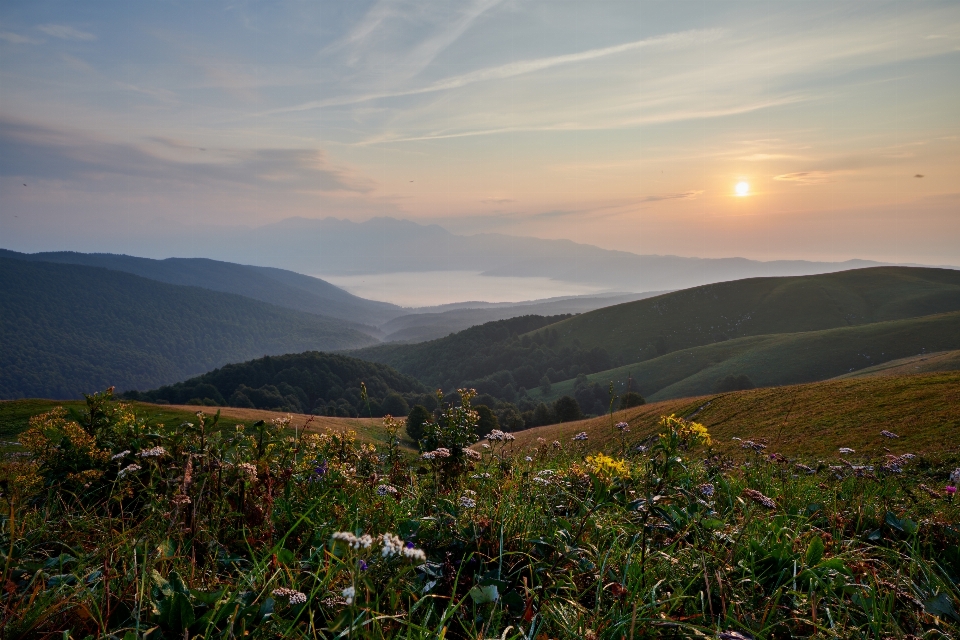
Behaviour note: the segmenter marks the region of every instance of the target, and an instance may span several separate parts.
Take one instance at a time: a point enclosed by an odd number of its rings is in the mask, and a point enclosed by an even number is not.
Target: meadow
[[[246,422],[175,408],[117,404],[108,393],[90,396],[81,408],[4,407],[6,416],[33,413],[15,451],[2,461],[3,638],[142,638],[619,638],[956,637],[960,573],[960,530],[954,493],[960,449],[946,434],[957,431],[958,373],[835,381],[775,390],[756,390],[640,407],[597,419],[510,434],[494,431],[477,443],[469,391],[436,415],[416,455],[403,451],[401,422],[383,419],[375,444],[346,429],[304,430],[276,413],[270,421],[245,413]],[[904,408],[887,422],[876,421],[891,405]]]

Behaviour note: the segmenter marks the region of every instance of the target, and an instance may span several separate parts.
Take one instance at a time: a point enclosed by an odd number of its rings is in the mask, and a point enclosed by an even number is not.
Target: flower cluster
[[[464,456],[469,459],[474,460],[482,460],[482,455],[480,452],[473,449],[463,449]]]
[[[252,482],[256,482],[258,473],[255,465],[251,463],[240,463],[236,465],[236,468],[242,475],[246,476],[247,481]]]
[[[135,464],[131,464],[119,471],[118,478],[122,478],[127,475],[131,473],[135,473],[137,471],[141,470],[142,466]]]
[[[842,447],[840,448],[839,449],[839,453],[844,454],[851,454],[855,453],[855,450],[851,448],[846,447]]]
[[[350,605],[353,603],[356,593],[355,589],[352,585],[342,590],[342,595],[345,600],[345,604]]]
[[[513,434],[504,432],[498,429],[494,429],[490,433],[486,435],[484,439],[492,442],[496,441],[500,441],[504,442],[509,441],[514,441],[515,437]]]
[[[459,500],[459,504],[461,508],[470,509],[475,508],[477,503],[474,499],[467,496],[461,496]]]
[[[713,484],[708,483],[704,483],[698,486],[698,490],[703,496],[708,498],[713,496],[715,492],[715,488]]]
[[[599,453],[593,456],[588,456],[586,459],[587,464],[590,465],[590,471],[595,475],[608,480],[618,478],[628,478],[630,474],[624,459],[615,459],[602,453]]]
[[[755,442],[751,440],[741,441],[741,449],[751,449],[758,453],[762,452],[763,450],[767,448],[767,445],[760,443]],[[740,438],[735,437],[734,440],[740,441]]]
[[[132,452],[129,450],[124,450],[124,451],[117,453],[110,457],[111,461],[119,459],[124,457],[130,454]]]
[[[377,485],[376,491],[377,495],[383,497],[388,495],[395,496],[398,494],[398,489],[394,486],[385,484]]]
[[[421,458],[425,460],[438,460],[448,458],[452,455],[449,449],[441,447],[433,451],[426,452],[421,455]]]
[[[572,440],[580,442],[585,441],[587,441],[589,437],[587,433],[585,432],[580,432],[578,433],[572,437]]]
[[[798,469],[810,475],[816,473],[816,470],[804,464],[800,463],[796,463],[795,466]]]
[[[412,542],[404,543],[397,535],[390,533],[385,533],[379,537],[382,547],[382,557],[386,558],[390,558],[402,555],[412,562],[417,562],[422,563],[426,561],[426,555],[423,550],[415,548]]]
[[[373,542],[373,538],[369,534],[365,534],[359,537],[350,532],[335,532],[332,536],[332,541],[341,542],[354,549],[358,549],[362,548],[366,549],[370,548]]]
[[[279,598],[287,598],[289,605],[297,605],[306,603],[308,597],[304,593],[288,588],[283,587],[272,590],[272,595]]]
[[[744,489],[743,494],[750,499],[766,508],[773,509],[777,506],[775,501],[758,491],[751,489]]]
[[[161,446],[156,446],[149,449],[143,450],[136,455],[143,458],[152,457],[161,457],[166,455],[166,450]]]
[[[900,436],[896,434],[886,430],[881,430],[880,435],[887,438],[899,438]]]
[[[620,432],[625,433],[630,432],[629,424],[626,422],[618,422],[615,426]]]

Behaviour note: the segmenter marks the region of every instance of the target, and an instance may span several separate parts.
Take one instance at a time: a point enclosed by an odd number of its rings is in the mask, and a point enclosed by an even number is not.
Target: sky
[[[960,3],[950,2],[813,1],[585,1],[187,2],[8,2],[0,4],[0,247],[28,251],[64,249],[122,252],[129,240],[162,233],[208,234],[229,225],[256,227],[292,217],[365,219],[383,215],[441,225],[456,233],[494,232],[571,240],[637,253],[766,259],[844,260],[854,258],[927,264],[960,264]]]

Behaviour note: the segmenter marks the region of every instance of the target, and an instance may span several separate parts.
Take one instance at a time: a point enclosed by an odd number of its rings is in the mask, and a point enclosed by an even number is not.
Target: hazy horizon
[[[129,247],[173,235],[212,234],[236,224],[254,228],[291,217],[364,219],[382,215],[442,226],[458,234],[489,232],[573,241],[640,254],[838,261],[854,258],[899,263],[960,264],[960,88],[955,81],[960,56],[960,6],[952,2],[717,3],[545,3],[481,0],[466,3],[392,2],[250,4],[246,3],[84,4],[61,2],[5,3],[0,13],[0,236],[8,249],[134,252]]]

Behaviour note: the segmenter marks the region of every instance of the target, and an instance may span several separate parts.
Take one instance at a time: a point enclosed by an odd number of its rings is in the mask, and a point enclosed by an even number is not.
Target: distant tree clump
[[[647,402],[645,400],[638,392],[628,391],[621,396],[619,406],[620,410],[643,405]]]
[[[570,396],[563,396],[554,402],[553,407],[556,417],[559,422],[570,422],[580,420],[583,416],[580,406],[574,398]]]
[[[396,417],[405,417],[410,411],[407,401],[398,393],[389,393],[380,404],[380,410],[385,415],[390,415]]]
[[[486,405],[479,405],[473,407],[479,416],[476,429],[477,437],[481,438],[495,430],[500,428],[499,420],[495,413]]]
[[[716,387],[716,392],[730,392],[734,391],[754,389],[755,386],[748,376],[743,374],[735,375],[731,374],[718,381]]]
[[[412,408],[407,416],[406,425],[406,431],[408,436],[415,442],[419,442],[424,435],[424,426],[433,419],[432,413],[425,407],[421,405],[417,405]]]
[[[307,352],[280,356],[270,356],[242,363],[227,365],[203,375],[176,384],[145,392],[132,391],[125,394],[128,399],[155,402],[163,400],[172,404],[190,403],[263,409],[287,412],[344,417],[395,415],[401,417],[407,414],[411,400],[421,404],[421,399],[430,397],[422,383],[387,366],[337,354]],[[368,391],[365,400],[362,391],[364,385]]]

